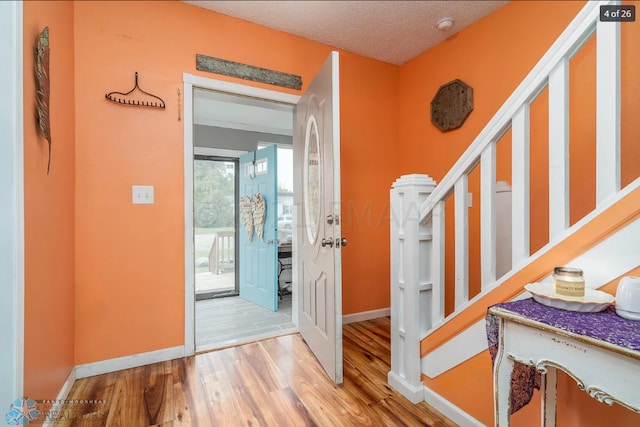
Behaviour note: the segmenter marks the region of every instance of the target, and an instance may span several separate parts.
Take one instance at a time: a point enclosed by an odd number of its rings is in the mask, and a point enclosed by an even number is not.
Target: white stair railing
[[[469,305],[468,176],[476,167],[480,167],[480,249],[481,295],[501,284],[496,279],[496,145],[508,130],[512,130],[512,267],[519,269],[525,266],[530,256],[529,198],[530,176],[530,105],[544,89],[549,88],[549,243],[557,242],[569,227],[569,60],[597,32],[596,55],[597,132],[596,137],[596,207],[608,202],[620,189],[620,23],[599,21],[600,6],[619,3],[612,1],[589,1],[480,133],[437,186],[428,176],[411,175],[400,178],[391,190],[391,275],[392,359],[389,383],[413,401],[417,400],[416,389],[420,383],[420,342],[427,334],[457,315]],[[445,318],[445,276],[444,271],[445,249],[445,200],[454,195],[455,223],[455,273],[454,312]],[[414,204],[423,199],[418,210]]]

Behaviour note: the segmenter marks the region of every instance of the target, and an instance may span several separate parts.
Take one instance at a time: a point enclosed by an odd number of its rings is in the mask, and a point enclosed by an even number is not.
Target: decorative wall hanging
[[[256,193],[254,196],[254,202],[253,221],[256,232],[261,241],[264,241],[263,237],[264,231],[264,227],[266,211],[266,202],[264,198],[261,193]]]
[[[253,238],[254,230],[262,242],[264,241],[263,237],[264,233],[264,227],[266,212],[266,201],[261,193],[255,193],[253,198],[245,195],[240,198],[240,210],[241,220],[247,234],[248,243],[251,243]]]
[[[461,80],[455,79],[439,88],[431,103],[431,122],[442,131],[448,131],[461,127],[473,110],[473,89]]]
[[[200,71],[204,71],[244,79],[293,89],[300,90],[302,86],[302,80],[300,76],[240,63],[199,54],[196,54],[196,69]]]
[[[51,136],[50,113],[50,87],[49,66],[50,60],[49,37],[49,30],[47,26],[39,35],[36,46],[36,53],[35,70],[37,81],[36,99],[38,123],[42,134],[48,143],[48,158],[47,175],[49,174],[51,162],[51,144],[52,140]]]
[[[105,98],[113,102],[127,105],[147,107],[158,108],[165,109],[165,102],[159,97],[142,90],[138,84],[138,72],[135,72],[135,84],[132,89],[125,93],[115,91],[105,94]],[[143,94],[155,99],[154,101],[149,101],[132,98],[125,98],[133,93],[136,89]]]
[[[253,209],[254,205],[252,199],[248,196],[245,195],[240,198],[240,209],[241,219],[246,231],[248,242],[251,243],[253,238],[254,230],[253,213]]]

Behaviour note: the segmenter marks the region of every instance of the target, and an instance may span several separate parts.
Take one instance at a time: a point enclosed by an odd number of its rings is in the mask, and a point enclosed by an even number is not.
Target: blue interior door
[[[277,252],[277,147],[273,145],[268,147],[240,156],[239,195],[241,199],[239,213],[240,217],[239,250],[240,263],[239,278],[240,296],[249,301],[276,312],[278,308]],[[255,202],[259,192],[262,196],[266,205],[262,238],[259,237],[259,225],[256,218],[252,227],[245,223],[247,216],[243,211],[243,195]]]

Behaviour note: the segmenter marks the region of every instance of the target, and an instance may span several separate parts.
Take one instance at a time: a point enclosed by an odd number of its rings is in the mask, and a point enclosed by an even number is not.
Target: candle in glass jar
[[[584,297],[585,293],[585,282],[582,269],[567,267],[557,267],[554,269],[553,280],[553,284],[554,292],[559,295],[571,297]]]

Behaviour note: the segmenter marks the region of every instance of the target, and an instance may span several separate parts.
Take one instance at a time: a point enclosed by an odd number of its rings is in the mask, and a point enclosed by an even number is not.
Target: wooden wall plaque
[[[300,76],[245,64],[204,55],[200,54],[196,54],[196,70],[205,71],[218,74],[264,83],[292,89],[300,90],[302,86],[302,80]]]
[[[458,78],[441,86],[431,102],[431,122],[442,131],[448,131],[461,127],[467,118],[473,110],[473,89]]]

